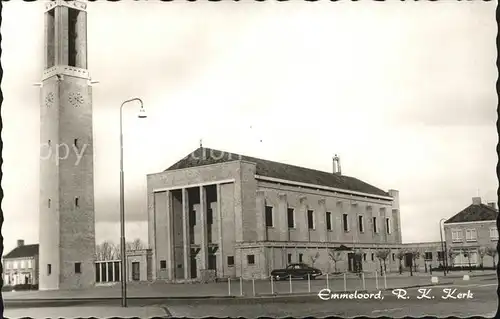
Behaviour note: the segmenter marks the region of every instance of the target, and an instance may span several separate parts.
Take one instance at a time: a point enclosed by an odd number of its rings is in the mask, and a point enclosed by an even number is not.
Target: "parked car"
[[[276,269],[271,272],[271,276],[276,280],[281,280],[290,278],[300,278],[307,279],[310,275],[310,279],[314,279],[317,277],[322,275],[322,273],[318,268],[311,267],[306,264],[302,263],[294,263],[289,265],[284,269]]]

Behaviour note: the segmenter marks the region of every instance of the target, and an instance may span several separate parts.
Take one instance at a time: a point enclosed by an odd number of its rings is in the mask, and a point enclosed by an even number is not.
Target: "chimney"
[[[481,203],[481,197],[473,197],[472,200],[472,204],[475,205],[480,205]]]
[[[333,173],[336,174],[341,175],[341,171],[340,158],[339,158],[336,153],[335,156],[333,158]]]
[[[21,247],[24,246],[24,240],[20,239],[21,240],[17,240],[17,247]]]
[[[487,205],[492,208],[492,209],[497,210],[496,205],[496,203],[494,202],[488,202],[488,204]]]

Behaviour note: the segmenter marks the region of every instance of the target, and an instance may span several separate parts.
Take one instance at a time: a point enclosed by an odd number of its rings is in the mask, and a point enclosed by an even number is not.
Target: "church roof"
[[[482,204],[472,204],[461,211],[449,219],[444,222],[445,224],[452,223],[474,222],[479,221],[496,221],[498,216],[498,211],[495,209],[487,205],[480,203]]]
[[[17,258],[29,257],[33,257],[38,254],[39,250],[39,244],[33,244],[29,245],[24,245],[14,248],[13,250],[3,257],[4,259]]]
[[[200,147],[170,167],[166,171],[190,168],[239,160],[239,159],[256,164],[256,174],[262,176],[290,181],[310,184],[329,187],[381,196],[390,196],[387,192],[353,177],[296,166],[243,155],[206,148]]]

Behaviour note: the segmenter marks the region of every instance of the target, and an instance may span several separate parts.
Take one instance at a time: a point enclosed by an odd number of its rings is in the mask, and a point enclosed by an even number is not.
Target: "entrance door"
[[[191,273],[191,277],[192,279],[197,278],[197,261],[195,257],[191,257],[191,267],[190,271]]]
[[[135,281],[139,281],[140,279],[140,263],[138,262],[132,262],[132,280]]]
[[[412,266],[412,264],[413,258],[412,253],[406,253],[405,256],[405,267],[407,268]]]

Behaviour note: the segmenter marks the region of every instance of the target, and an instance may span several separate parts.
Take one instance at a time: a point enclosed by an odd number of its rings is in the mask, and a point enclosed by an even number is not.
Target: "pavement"
[[[328,288],[333,292],[344,292],[344,278],[329,278],[328,284],[326,279],[292,281],[292,294],[289,281],[273,282],[273,289],[269,281],[243,281],[240,289],[240,282],[201,284],[167,284],[163,283],[137,284],[128,286],[128,308],[120,308],[120,287],[100,287],[85,291],[54,291],[8,292],[3,293],[6,318],[30,317],[34,318],[61,317],[69,318],[80,317],[133,317],[144,318],[173,316],[194,318],[210,316],[221,317],[257,317],[261,316],[276,317],[288,316],[301,317],[311,316],[320,317],[335,315],[340,317],[361,316],[387,316],[392,317],[433,315],[439,317],[480,315],[486,317],[493,317],[497,308],[497,297],[496,293],[497,281],[496,274],[486,274],[482,276],[467,273],[471,278],[467,281],[462,280],[463,273],[444,278],[441,273],[438,285],[431,285],[429,275],[408,277],[404,275],[386,277],[387,287],[386,291],[383,279],[365,276],[364,288],[362,278],[348,277],[345,283],[347,291],[367,291],[374,293],[380,291],[384,300],[371,299],[365,300],[321,300],[317,295],[320,290]],[[474,297],[460,300],[439,298],[444,294],[442,290],[450,287],[465,294],[469,289]],[[416,298],[421,292],[411,286],[426,286],[435,296],[434,300]],[[410,299],[398,299],[393,292],[404,287]]]

